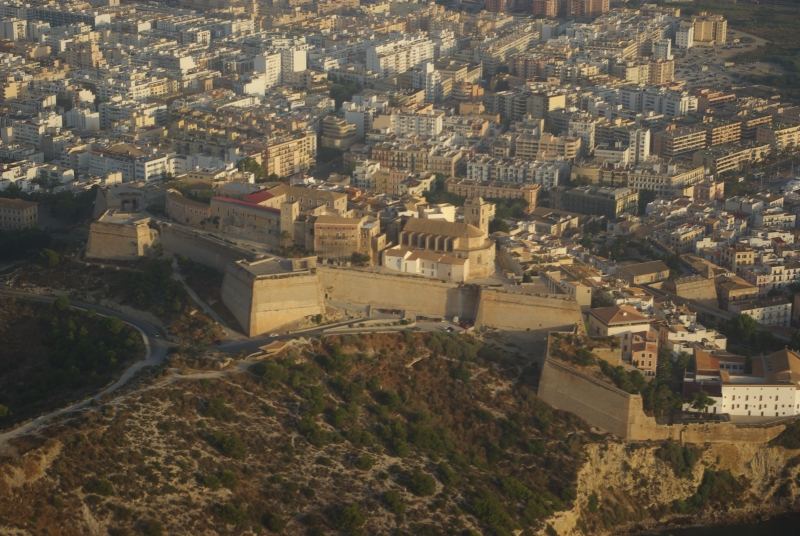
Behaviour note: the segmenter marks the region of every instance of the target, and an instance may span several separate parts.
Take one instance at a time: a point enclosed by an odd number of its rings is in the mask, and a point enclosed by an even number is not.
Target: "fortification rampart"
[[[390,274],[345,267],[320,266],[303,279],[296,273],[260,275],[256,278],[251,274],[246,275],[230,268],[240,259],[253,260],[254,254],[218,239],[175,225],[165,225],[161,233],[165,252],[181,255],[224,272],[223,300],[247,333],[256,334],[286,325],[304,316],[321,314],[325,303],[345,304],[362,309],[369,307],[401,310],[410,315],[448,318],[457,317],[481,326],[520,331],[546,331],[570,328],[580,321],[580,310],[575,302],[566,297],[533,295],[471,285],[466,285],[405,274]]]
[[[255,256],[252,252],[217,238],[210,237],[201,233],[172,224],[163,224],[161,228],[161,243],[165,252],[172,255],[180,255],[224,273],[227,267],[238,260],[243,259],[252,260]]]
[[[511,292],[501,289],[483,287],[480,292],[479,306],[475,318],[475,325],[492,327],[500,329],[518,331],[537,331],[544,330],[548,331],[570,329],[577,323],[581,323],[581,316],[580,309],[575,301],[566,297],[537,295]]]
[[[370,271],[333,267],[319,267],[317,271],[325,300],[347,303],[359,306],[371,306],[402,310],[410,314],[433,317],[450,317],[457,316],[462,319],[473,320],[477,309],[478,295],[478,287],[460,285],[421,277],[403,275],[385,274]]]
[[[629,441],[674,440],[686,443],[729,443],[733,442],[764,443],[774,438],[784,429],[784,425],[758,426],[741,426],[726,422],[719,422],[661,425],[644,413],[641,396],[625,392],[606,382],[557,359],[548,356],[544,362],[539,387],[539,397],[555,408],[571,412],[582,418],[590,425]]]
[[[304,271],[258,275],[248,270],[241,263],[233,263],[226,268],[222,290],[222,300],[248,335],[256,335],[285,327],[312,315],[323,314],[324,307],[318,276],[313,271]]]

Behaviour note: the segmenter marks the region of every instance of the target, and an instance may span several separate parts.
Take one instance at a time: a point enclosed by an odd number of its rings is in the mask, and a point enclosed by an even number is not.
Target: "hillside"
[[[798,509],[800,426],[792,426],[771,445],[733,444],[682,446],[672,442],[627,444],[589,432],[575,417],[551,409],[534,396],[536,373],[527,356],[454,335],[405,333],[334,337],[295,342],[276,359],[237,362],[224,370],[191,368],[200,361],[191,355],[173,355],[171,366],[145,374],[129,391],[68,421],[54,424],[43,434],[0,444],[0,534],[464,534],[521,534],[571,535],[636,533],[666,524],[721,522]]]
[[[93,393],[116,377],[130,362],[143,357],[145,350],[141,337],[134,329],[120,321],[69,308],[69,300],[63,299],[52,305],[36,304],[0,297],[0,338],[3,342],[3,350],[0,354],[0,429],[40,413],[64,406],[67,402],[79,399]]]
[[[219,533],[384,533],[433,534],[465,531],[506,534],[517,528],[538,526],[544,518],[571,505],[580,457],[589,435],[575,418],[554,411],[536,399],[531,383],[533,370],[525,366],[526,358],[453,336],[408,334],[331,338],[296,347],[283,357],[222,372],[173,369],[159,374],[117,401],[90,411],[69,425],[49,429],[48,439],[29,439],[15,446],[23,458],[7,458],[0,470],[0,494],[11,499],[0,502],[0,532],[13,528],[40,534]]]

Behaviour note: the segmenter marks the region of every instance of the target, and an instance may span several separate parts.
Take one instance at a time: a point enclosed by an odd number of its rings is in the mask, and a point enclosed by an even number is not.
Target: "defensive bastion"
[[[642,396],[624,391],[583,369],[549,355],[550,344],[548,344],[548,353],[543,366],[538,392],[540,398],[553,407],[576,414],[590,425],[628,441],[655,441],[671,439],[685,443],[767,443],[786,428],[782,425],[762,426],[742,426],[727,422],[715,422],[663,425],[656,422],[654,418],[644,414]]]

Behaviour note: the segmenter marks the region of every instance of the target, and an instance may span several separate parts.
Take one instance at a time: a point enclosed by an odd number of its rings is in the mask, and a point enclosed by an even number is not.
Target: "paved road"
[[[332,334],[363,334],[380,332],[421,331],[427,332],[436,331],[446,331],[449,327],[452,332],[462,332],[463,328],[448,322],[420,321],[410,325],[376,325],[354,326],[365,323],[365,319],[351,319],[346,321],[280,334],[274,334],[258,336],[243,340],[227,341],[218,345],[216,349],[231,354],[251,353],[255,352],[262,346],[274,341],[294,339],[300,337],[317,337],[327,333]],[[349,325],[353,329],[346,329]]]
[[[128,367],[116,381],[90,397],[62,408],[54,410],[0,433],[0,452],[6,447],[9,440],[33,433],[45,426],[57,417],[82,410],[92,403],[110,395],[132,380],[144,367],[159,365],[164,362],[170,345],[162,328],[132,315],[102,305],[70,299],[71,306],[77,309],[94,311],[99,314],[120,319],[141,333],[146,349],[146,357]],[[300,337],[316,337],[333,328],[345,329],[342,333],[352,334],[382,332],[394,332],[407,330],[420,331],[461,331],[460,327],[444,322],[422,321],[412,325],[378,325],[354,326],[364,322],[364,319],[355,319],[283,334],[272,334],[241,340],[226,341],[216,346],[217,350],[230,354],[254,353],[262,346],[276,340],[288,340]],[[12,297],[18,299],[42,303],[53,303],[57,296],[7,289],[0,289],[0,296]]]
[[[45,414],[21,424],[0,434],[0,451],[11,439],[32,433],[59,416],[81,410],[96,400],[103,398],[113,393],[126,384],[140,372],[145,367],[158,365],[164,362],[170,345],[165,340],[165,334],[161,328],[143,320],[105,306],[81,301],[69,300],[72,307],[83,310],[90,310],[102,315],[117,318],[130,325],[142,335],[146,350],[145,358],[130,365],[115,382],[109,385],[97,393],[83,400]],[[0,289],[0,295],[28,301],[43,303],[51,303],[56,300],[57,296],[34,294],[16,290]]]

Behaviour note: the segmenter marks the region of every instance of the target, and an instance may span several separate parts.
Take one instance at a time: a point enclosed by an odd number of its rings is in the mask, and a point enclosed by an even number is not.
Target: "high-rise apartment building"
[[[366,50],[366,66],[368,70],[381,74],[398,74],[403,73],[423,63],[434,59],[434,45],[432,41],[423,35],[418,35],[403,38],[385,43],[369,45]]]
[[[558,14],[558,0],[532,0],[532,15],[537,16],[555,18]]]
[[[692,18],[692,22],[694,30],[694,43],[700,45],[725,45],[727,38],[727,21],[722,15],[712,14],[701,12],[700,14]]]

